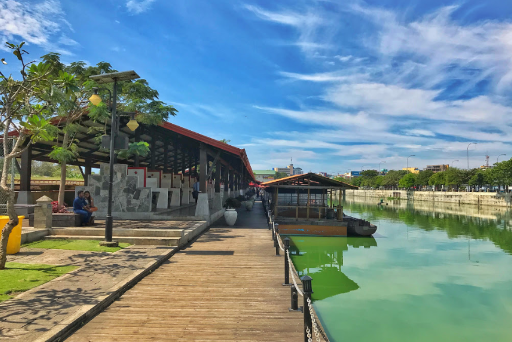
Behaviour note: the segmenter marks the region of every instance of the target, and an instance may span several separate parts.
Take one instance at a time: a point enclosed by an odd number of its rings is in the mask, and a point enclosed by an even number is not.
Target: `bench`
[[[80,227],[81,225],[81,215],[72,212],[70,213],[53,213],[52,216],[52,227]]]

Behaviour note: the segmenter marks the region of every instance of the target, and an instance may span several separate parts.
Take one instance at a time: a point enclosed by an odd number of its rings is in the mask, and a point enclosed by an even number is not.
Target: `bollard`
[[[298,306],[298,293],[296,288],[293,284],[291,287],[291,306],[289,309],[289,311],[298,311],[302,312],[302,306],[300,309]]]
[[[311,334],[313,336],[312,326],[312,322],[309,307],[307,300],[308,298],[311,299],[311,294],[313,293],[311,284],[312,278],[305,274],[301,279],[303,286],[303,293],[304,305],[303,309],[304,315],[304,342],[308,342],[307,329],[308,327]]]
[[[290,244],[290,240],[287,236],[283,241],[284,245],[284,249],[285,249],[284,253],[285,257],[284,263],[285,273],[285,280],[283,285],[285,286],[289,286],[290,285],[289,280],[289,268],[288,253]]]
[[[278,238],[279,240],[278,233],[278,224],[276,223],[274,223],[275,237],[276,256],[278,256],[280,255],[279,250],[280,250],[279,243]]]

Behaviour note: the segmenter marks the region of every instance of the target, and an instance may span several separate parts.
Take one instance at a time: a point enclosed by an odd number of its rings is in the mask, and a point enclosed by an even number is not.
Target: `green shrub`
[[[224,208],[229,208],[236,209],[240,207],[241,205],[240,201],[239,201],[235,198],[228,198],[225,203],[224,206]]]

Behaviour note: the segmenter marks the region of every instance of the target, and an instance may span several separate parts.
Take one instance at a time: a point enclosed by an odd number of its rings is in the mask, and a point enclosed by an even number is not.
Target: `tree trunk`
[[[8,196],[7,205],[7,213],[9,217],[9,220],[5,226],[3,227],[0,242],[0,270],[3,270],[5,268],[6,260],[7,247],[9,236],[13,229],[18,223],[18,218],[14,206],[14,199],[15,195],[13,191],[8,188],[3,186],[3,179],[2,181],[2,186],[0,189],[0,194]]]
[[[58,205],[59,209],[65,206],[64,203],[65,188],[66,182],[66,177],[67,165],[65,162],[61,162],[61,171],[59,188],[58,201]],[[63,141],[62,145],[64,148],[67,146],[69,138],[68,133],[64,133]]]
[[[17,141],[13,151],[9,153],[7,141],[8,141],[8,131],[10,128],[11,121],[7,120],[5,127],[3,150],[4,150],[4,161],[0,183],[0,195],[7,196],[7,215],[9,216],[9,220],[3,228],[2,231],[0,241],[0,271],[5,268],[6,261],[7,247],[9,236],[13,229],[18,223],[18,218],[14,207],[15,193],[7,185],[8,166],[13,158],[15,157],[14,151],[17,151],[20,145],[21,139]]]

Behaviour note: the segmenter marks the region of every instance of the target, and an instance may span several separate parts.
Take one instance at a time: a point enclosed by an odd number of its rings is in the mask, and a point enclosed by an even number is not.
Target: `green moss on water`
[[[39,264],[24,264],[11,262],[7,262],[5,270],[0,270],[0,302],[13,298],[17,294],[28,290],[43,284],[62,275],[72,271],[78,267],[74,266],[58,266]]]
[[[24,245],[21,247],[32,248],[57,249],[70,250],[88,251],[105,252],[115,252],[131,245],[128,243],[119,243],[119,247],[107,247],[99,245],[99,241],[95,240],[41,240],[43,241],[38,241]]]

